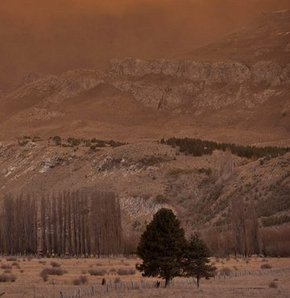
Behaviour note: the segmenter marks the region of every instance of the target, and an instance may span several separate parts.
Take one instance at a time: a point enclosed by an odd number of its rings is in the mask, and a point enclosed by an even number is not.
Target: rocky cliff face
[[[232,34],[221,40],[176,59],[162,59],[149,61],[133,58],[111,61],[111,65],[106,71],[88,70],[76,70],[57,75],[30,74],[23,80],[23,85],[12,92],[0,96],[0,137],[7,137],[30,134],[32,129],[37,136],[50,130],[52,135],[65,133],[72,135],[76,133],[94,136],[96,130],[105,138],[127,138],[129,129],[133,138],[146,137],[160,137],[176,135],[215,138],[219,137],[232,143],[234,137],[238,143],[267,142],[274,140],[289,142],[290,120],[290,100],[289,96],[290,80],[290,58],[289,54],[290,34],[290,11],[281,11],[266,15],[248,28]]]
[[[237,102],[245,105],[251,107],[264,102],[273,96],[281,93],[290,83],[290,64],[283,66],[270,61],[261,61],[251,66],[238,62],[219,62],[213,63],[199,62],[187,60],[160,60],[148,61],[137,59],[130,58],[122,60],[113,60],[111,63],[111,72],[112,84],[117,88],[123,91],[128,92],[145,105],[159,109],[176,109],[184,107],[196,110],[206,107],[216,109],[224,107]]]

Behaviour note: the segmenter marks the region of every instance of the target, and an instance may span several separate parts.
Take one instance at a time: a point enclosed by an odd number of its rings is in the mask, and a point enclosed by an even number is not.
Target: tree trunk
[[[197,286],[198,289],[200,285],[200,278],[201,277],[197,276],[197,282],[196,280]]]
[[[168,277],[166,277],[165,280],[165,288],[169,286],[170,284],[171,279]]]

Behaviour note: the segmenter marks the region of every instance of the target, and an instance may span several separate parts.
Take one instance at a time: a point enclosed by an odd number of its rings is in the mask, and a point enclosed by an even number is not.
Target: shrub
[[[40,259],[39,263],[43,265],[46,265],[46,261],[41,261]]]
[[[6,261],[11,262],[16,262],[17,260],[17,258],[15,257],[10,257],[6,258]]]
[[[271,269],[272,267],[270,264],[266,263],[267,264],[263,264],[259,267],[262,269]]]
[[[19,263],[15,262],[13,262],[12,265],[13,266],[17,268],[18,269],[20,269],[20,267]]]
[[[102,269],[92,269],[88,270],[88,273],[93,276],[104,276],[107,272],[106,270]]]
[[[278,284],[274,281],[273,281],[269,283],[269,288],[278,288]]]
[[[20,146],[24,146],[28,144],[29,142],[29,140],[18,140],[18,145]]]
[[[205,175],[210,176],[212,173],[212,169],[210,168],[202,168],[198,169],[198,172],[201,174],[207,174]]]
[[[12,274],[4,274],[0,275],[0,283],[3,282],[1,283],[8,282],[15,282],[16,280],[16,276]]]
[[[166,197],[162,195],[159,195],[154,198],[156,199],[154,199],[157,204],[164,204],[168,203],[169,199],[168,201],[168,197],[167,199]]]
[[[232,274],[232,270],[231,269],[227,267],[223,267],[223,268],[219,270],[219,273],[220,275],[229,276]]]
[[[7,269],[5,270],[4,271],[5,274],[10,274],[11,272],[11,270],[9,269]]]
[[[49,275],[53,275],[60,276],[68,272],[66,272],[66,271],[61,268],[57,268],[53,267],[54,268],[46,268],[41,271],[40,276],[44,279],[42,280],[47,281]]]
[[[118,275],[134,275],[136,274],[136,270],[132,268],[119,268],[117,271]]]
[[[111,268],[109,271],[109,273],[113,275],[117,274],[117,270],[115,268]]]
[[[57,268],[61,267],[61,264],[58,263],[54,261],[53,261],[50,263],[52,267]]]
[[[73,280],[73,285],[81,285],[88,284],[88,278],[85,276],[84,275],[80,276],[80,277]]]
[[[72,138],[74,137],[69,137],[67,140],[68,143],[73,146],[79,146],[81,144],[81,140],[80,139]]]
[[[41,141],[41,137],[38,136],[34,136],[32,139],[33,142],[37,142]]]
[[[61,137],[59,136],[55,136],[54,135],[53,140],[56,146],[60,146],[62,141]]]
[[[115,282],[116,284],[121,282],[121,279],[118,277],[117,276],[114,280],[114,284]]]
[[[11,270],[12,268],[12,266],[8,264],[2,264],[1,267],[1,269],[6,270]]]

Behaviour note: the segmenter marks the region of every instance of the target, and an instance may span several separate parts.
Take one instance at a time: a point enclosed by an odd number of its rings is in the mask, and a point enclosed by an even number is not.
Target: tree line
[[[249,158],[276,157],[285,154],[290,151],[289,147],[274,147],[269,146],[265,147],[245,146],[235,144],[225,143],[220,143],[198,139],[184,138],[176,138],[174,137],[166,140],[162,139],[160,143],[169,145],[173,147],[178,147],[181,152],[195,156],[210,155],[215,150],[220,150],[224,151],[229,150],[235,155],[242,157]]]
[[[34,254],[50,256],[97,256],[115,254],[119,254],[123,252],[123,246],[121,222],[121,214],[119,202],[113,193],[105,193],[89,190],[83,190],[79,191],[66,191],[55,194],[46,195],[39,197],[35,195],[27,195],[21,194],[17,196],[6,195],[1,205],[0,218],[0,253],[9,255],[26,254]]]

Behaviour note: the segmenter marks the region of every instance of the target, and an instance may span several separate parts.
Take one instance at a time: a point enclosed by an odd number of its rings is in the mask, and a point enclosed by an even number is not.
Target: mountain
[[[288,92],[290,84],[290,60],[289,51],[290,35],[287,30],[290,20],[289,10],[264,15],[247,29],[230,36],[218,43],[213,44],[199,50],[190,58],[144,60],[135,58],[113,59],[106,71],[82,69],[66,72],[59,76],[53,75],[31,74],[26,77],[23,85],[0,98],[0,109],[1,123],[0,136],[4,138],[30,134],[36,134],[50,136],[54,134],[63,134],[67,136],[73,133],[85,137],[105,137],[121,139],[156,138],[169,137],[173,135],[180,136],[202,137],[222,141],[242,143],[264,143],[289,144],[290,118],[290,100]],[[248,43],[252,46],[241,46]]]
[[[186,57],[207,60],[219,60],[223,61],[227,60],[238,61],[249,65],[253,65],[258,61],[271,61],[282,65],[286,65],[289,63],[290,41],[290,33],[289,29],[290,23],[290,15],[289,10],[278,10],[280,11],[266,12],[262,14],[249,25],[245,26],[242,30],[233,33],[229,35],[224,39],[188,53]]]
[[[287,29],[290,17],[290,11],[280,11],[263,16],[247,28],[218,42],[197,50],[183,57],[171,59],[140,59],[136,58],[112,59],[106,70],[86,69],[72,70],[59,75],[33,73],[27,76],[21,86],[3,94],[0,99],[0,196],[10,193],[36,193],[93,187],[103,190],[113,190],[120,198],[124,230],[127,236],[138,235],[155,212],[162,207],[170,207],[177,212],[188,232],[195,228],[220,234],[225,239],[230,232],[232,201],[242,199],[250,206],[254,205],[263,234],[274,233],[278,243],[283,243],[284,228],[289,226],[290,218],[289,192],[290,186],[290,162],[289,149],[265,148],[262,155],[250,154],[257,151],[248,145],[267,146],[290,146],[290,57],[287,53],[290,39]],[[234,143],[244,154],[219,150],[204,153],[208,148],[208,143],[202,143],[201,154],[193,155],[175,145],[160,140],[174,137],[185,137],[230,143],[217,148],[232,148]],[[188,139],[182,141],[187,145]]]
[[[130,56],[146,59],[152,59],[176,57],[208,43],[219,39],[256,18],[263,11],[277,10],[286,8],[290,9],[289,0],[251,0],[247,1],[237,0],[181,0],[177,1],[165,0],[117,0],[52,0],[48,1],[28,0],[0,0],[0,90],[10,90],[21,83],[21,78],[30,72],[41,72],[59,74],[72,69],[93,67],[98,69],[107,65],[107,61],[113,57],[122,58]]]

